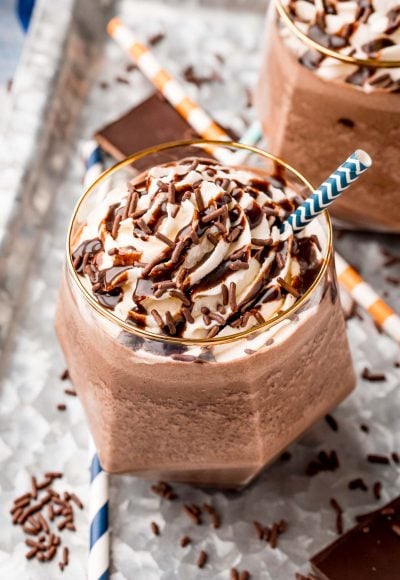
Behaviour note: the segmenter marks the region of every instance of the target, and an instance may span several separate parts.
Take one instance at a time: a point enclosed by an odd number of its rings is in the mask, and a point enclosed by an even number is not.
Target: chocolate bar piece
[[[137,151],[166,142],[182,139],[191,139],[199,137],[196,133],[165,99],[157,93],[147,99],[115,121],[101,129],[95,134],[95,138],[103,149],[117,160],[121,160]]]
[[[400,579],[400,496],[384,507],[359,518],[360,523],[339,538],[311,559],[311,564],[314,572],[319,580],[391,580]]]

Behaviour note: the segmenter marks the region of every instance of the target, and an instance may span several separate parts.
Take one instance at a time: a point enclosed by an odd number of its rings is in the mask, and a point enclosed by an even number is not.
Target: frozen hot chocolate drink
[[[277,0],[270,7],[266,34],[267,44],[257,95],[257,106],[271,151],[283,157],[308,176],[312,182],[318,183],[338,163],[343,152],[362,146],[374,157],[374,166],[366,180],[362,179],[332,207],[332,214],[349,226],[392,232],[400,232],[400,175],[397,167],[400,149],[400,5],[390,0],[329,1]]]
[[[204,156],[179,159],[179,147],[170,147],[170,162],[154,165],[156,157],[148,155],[149,169],[134,173],[135,157],[122,163],[82,198],[70,230],[68,263],[61,289],[56,328],[73,380],[81,397],[104,469],[117,473],[130,472],[149,477],[231,487],[242,486],[307,428],[351,391],[354,379],[332,267],[329,220],[323,215],[295,237],[289,227],[281,231],[282,223],[309,191],[307,183],[283,164],[263,153],[253,153],[247,167],[229,167]]]

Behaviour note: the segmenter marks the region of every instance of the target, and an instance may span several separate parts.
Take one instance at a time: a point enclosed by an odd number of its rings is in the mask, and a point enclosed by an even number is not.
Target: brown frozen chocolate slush
[[[340,225],[351,228],[400,233],[400,206],[399,199],[400,177],[398,166],[400,148],[400,4],[390,0],[358,1],[276,0],[270,4],[267,22],[265,54],[256,97],[257,107],[270,150],[286,159],[315,182],[320,181],[340,159],[341,152],[362,146],[374,157],[374,163],[367,180],[362,179],[332,207],[332,215]]]
[[[106,172],[79,200],[68,232],[67,262],[60,290],[56,327],[72,378],[82,402],[103,468],[112,473],[132,473],[138,476],[230,488],[242,487],[310,426],[347,396],[355,385],[332,259],[331,226],[326,212],[315,218],[299,234],[281,224],[313,190],[307,180],[284,162],[256,148],[219,142],[218,152],[224,151],[224,164],[210,157],[217,143],[198,140],[165,144],[133,155]],[[246,164],[235,166],[236,151],[247,152]],[[159,153],[170,160],[158,165]],[[186,155],[191,146],[196,155]]]

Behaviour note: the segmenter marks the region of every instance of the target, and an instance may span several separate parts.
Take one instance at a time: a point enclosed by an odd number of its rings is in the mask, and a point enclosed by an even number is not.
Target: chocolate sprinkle
[[[314,460],[310,461],[306,469],[306,474],[310,476],[314,476],[321,472],[326,471],[334,471],[339,468],[339,461],[337,455],[335,451],[331,451],[329,454],[325,451],[321,451],[318,455],[318,460]]]
[[[280,277],[278,277],[277,280],[278,284],[285,290],[290,294],[296,298],[300,297],[300,295],[298,291],[292,286],[285,281],[285,280]]]
[[[199,212],[203,212],[205,208],[202,198],[202,196],[199,188],[196,188],[194,191],[197,205]]]
[[[191,540],[189,536],[183,536],[180,541],[180,545],[181,547],[185,547],[191,543]]]
[[[171,355],[171,358],[176,361],[185,362],[192,362],[196,360],[196,357],[192,355],[180,354],[181,353],[176,353]]]
[[[381,482],[378,481],[374,483],[373,488],[373,494],[375,499],[379,501],[381,498],[381,494],[382,486]]]
[[[385,374],[381,373],[372,373],[366,366],[363,370],[362,375],[361,375],[364,380],[367,380],[371,382],[379,382],[387,380]]]
[[[348,487],[351,490],[361,490],[365,492],[368,491],[368,487],[365,483],[363,479],[360,477],[355,479],[354,479],[349,482]]]
[[[198,568],[202,569],[206,564],[208,559],[208,557],[207,553],[203,550],[201,550],[198,557],[197,562],[197,564]]]
[[[201,515],[201,510],[200,513],[196,506],[185,504],[183,507],[184,512],[185,512],[195,525],[200,525],[202,524]]]
[[[390,464],[390,459],[386,456],[378,454],[368,454],[367,456],[367,460],[368,462],[373,464],[388,465]]]
[[[343,511],[341,507],[335,498],[331,498],[330,500],[330,504],[336,513],[336,530],[338,535],[341,535],[343,532],[343,519],[342,517]]]
[[[176,246],[175,245],[173,241],[171,240],[166,236],[160,232],[156,232],[155,235],[160,241],[162,241],[167,245],[172,248]]]
[[[329,414],[325,416],[325,420],[326,422],[330,427],[333,431],[337,432],[339,428],[338,424],[336,420],[332,415]]]
[[[351,119],[345,118],[339,118],[337,122],[342,125],[349,128],[354,128],[355,124]]]
[[[229,288],[229,304],[232,311],[233,312],[237,312],[238,308],[236,300],[236,284],[235,282],[231,282]]]
[[[158,524],[156,522],[152,521],[151,524],[151,530],[154,535],[159,536],[160,534],[160,530]]]

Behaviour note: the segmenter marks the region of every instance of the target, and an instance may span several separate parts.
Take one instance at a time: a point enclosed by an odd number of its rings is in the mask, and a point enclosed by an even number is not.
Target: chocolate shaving
[[[349,83],[358,86],[363,86],[367,80],[368,80],[372,73],[370,69],[366,67],[358,67],[358,68],[355,72],[348,76],[345,80]]]
[[[400,26],[400,6],[396,6],[390,10],[387,14],[388,22],[388,26],[384,32],[388,35],[393,34]]]
[[[311,49],[305,52],[299,59],[299,62],[308,69],[313,71],[317,69],[320,65],[324,58],[323,54]]]
[[[368,56],[372,58],[376,58],[377,54],[384,48],[395,45],[394,41],[386,37],[378,37],[369,42],[368,42],[361,46],[361,48]]]

